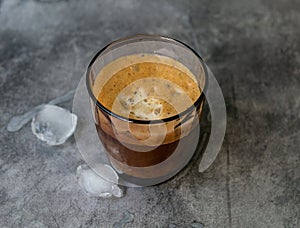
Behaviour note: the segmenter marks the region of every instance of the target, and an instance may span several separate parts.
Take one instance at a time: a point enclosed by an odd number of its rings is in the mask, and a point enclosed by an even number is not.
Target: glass
[[[98,52],[89,64],[86,75],[86,82],[88,91],[90,96],[91,106],[96,128],[100,139],[106,149],[106,153],[112,165],[122,178],[138,185],[151,185],[159,183],[168,179],[173,176],[185,166],[193,155],[195,151],[199,140],[200,130],[200,119],[205,98],[204,93],[207,82],[207,71],[206,66],[201,57],[189,47],[179,41],[170,38],[157,35],[137,35],[130,37],[124,38],[111,43]],[[148,61],[158,65],[156,68],[159,74],[160,64],[166,64],[184,71],[190,72],[200,91],[200,95],[184,110],[174,107],[181,111],[172,115],[159,118],[136,118],[129,115],[123,115],[108,107],[99,100],[99,93],[115,73],[120,72],[123,68]],[[122,80],[129,80],[130,75],[124,73]],[[175,99],[173,94],[163,98],[165,100]],[[149,83],[150,78],[148,74],[142,84]],[[103,80],[100,90],[97,82]],[[111,94],[107,93],[103,96],[114,96]],[[178,77],[178,81],[187,79]],[[163,84],[166,80],[160,79]],[[119,64],[112,65],[117,62]]]

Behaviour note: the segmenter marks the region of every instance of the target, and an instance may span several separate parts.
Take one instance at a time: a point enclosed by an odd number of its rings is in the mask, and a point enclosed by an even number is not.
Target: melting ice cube
[[[146,93],[144,89],[139,87],[134,89],[129,86],[123,91],[123,92],[118,95],[118,99],[124,108],[128,109],[129,108],[132,106],[133,106],[142,100],[147,97]]]
[[[113,168],[108,165],[101,165],[101,169],[96,169],[101,172],[101,176],[97,175],[94,171],[85,164],[82,165],[80,165],[77,169],[77,176],[78,182],[79,184],[88,195],[92,196],[96,196],[106,198],[108,198],[112,196],[118,197],[122,197],[123,193],[116,183],[118,182],[118,177],[116,173],[113,169]]]
[[[142,100],[135,105],[130,109],[130,113],[135,116],[144,119],[157,119],[162,113],[162,105],[160,99],[150,97]]]
[[[7,130],[10,132],[14,132],[19,130],[27,123],[33,118],[36,113],[37,112],[43,108],[45,104],[42,104],[35,107],[31,110],[21,115],[18,115],[11,118],[7,126]],[[62,96],[61,96],[50,101],[47,103],[53,105],[66,102],[73,98],[75,93],[75,90],[72,90],[70,91]]]
[[[31,126],[33,134],[38,138],[43,141],[47,142],[47,144],[52,145],[59,145],[65,142],[73,133],[76,127],[77,121],[77,116],[71,113],[67,110],[57,106],[53,105],[45,105],[40,111],[36,113],[32,120]]]

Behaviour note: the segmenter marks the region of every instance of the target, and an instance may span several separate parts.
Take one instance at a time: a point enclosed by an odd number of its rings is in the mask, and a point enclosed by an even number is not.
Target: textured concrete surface
[[[87,0],[1,0],[0,5],[0,176],[0,227],[117,227],[121,225],[128,227],[300,227],[300,221],[300,58],[300,2],[295,0],[252,1],[244,0],[214,1],[209,0],[189,1]],[[179,39],[191,45],[202,54],[218,79],[223,90],[228,111],[228,127],[224,145],[215,163],[203,174],[197,173],[198,161],[194,164],[183,178],[175,178],[158,186],[136,189],[129,188],[122,199],[102,199],[88,198],[77,185],[75,173],[77,166],[83,163],[74,139],[70,139],[62,146],[50,147],[39,141],[32,135],[29,125],[15,133],[6,132],[6,125],[13,115],[24,113],[36,105],[63,94],[76,86],[93,54],[111,40],[137,33],[159,33]],[[71,109],[71,102],[64,106]]]

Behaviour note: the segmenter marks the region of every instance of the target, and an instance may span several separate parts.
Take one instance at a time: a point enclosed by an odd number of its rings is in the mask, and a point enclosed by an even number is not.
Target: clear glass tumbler
[[[137,35],[112,42],[96,54],[89,64],[86,75],[86,83],[90,98],[93,115],[99,137],[104,146],[111,164],[123,178],[133,183],[144,186],[156,184],[166,180],[173,176],[183,168],[194,154],[199,140],[200,130],[200,119],[205,98],[203,92],[206,88],[207,82],[207,71],[205,63],[199,55],[189,47],[181,42],[170,38],[157,35]],[[127,67],[131,67],[138,73],[138,68],[133,64],[148,62],[157,63],[156,74],[161,74],[159,64],[166,64],[184,71],[188,72],[198,87],[200,92],[199,96],[193,101],[187,101],[191,104],[183,109],[174,106],[176,110],[181,110],[172,115],[159,118],[134,118],[130,115],[123,115],[103,103],[99,98],[99,94],[113,76],[118,72]],[[162,91],[161,95],[163,100],[173,100],[176,104],[176,93],[166,95]],[[151,80],[150,75],[145,75],[145,79],[140,84],[146,86]],[[131,80],[131,74],[123,74],[119,80]],[[101,96],[116,97],[111,87],[112,93],[107,93]],[[187,80],[178,75],[176,80]],[[167,79],[161,79],[161,83],[165,83]]]

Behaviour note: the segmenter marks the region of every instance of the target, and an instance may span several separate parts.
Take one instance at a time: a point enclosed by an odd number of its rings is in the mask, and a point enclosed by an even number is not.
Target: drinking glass
[[[200,119],[205,98],[204,94],[207,84],[207,69],[203,60],[195,51],[185,44],[177,40],[171,38],[158,35],[137,35],[117,40],[111,43],[98,52],[89,64],[86,74],[86,83],[90,98],[91,106],[95,124],[100,140],[106,149],[106,153],[112,165],[122,178],[136,184],[144,186],[156,184],[164,181],[175,175],[186,165],[193,155],[197,147],[200,133]],[[186,109],[166,118],[158,119],[150,119],[132,118],[120,114],[104,106],[98,99],[99,90],[95,88],[95,82],[98,77],[110,77],[111,72],[105,72],[105,67],[123,57],[139,55],[141,60],[146,55],[152,55],[157,57],[158,64],[164,58],[171,59],[185,68],[192,74],[201,92],[199,97]],[[131,62],[126,63],[126,58],[120,66],[129,66]],[[127,80],[131,76],[125,75],[123,80]],[[111,71],[117,71],[122,69],[111,69]],[[105,94],[107,97],[111,94]]]

